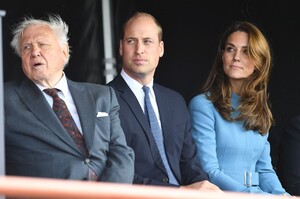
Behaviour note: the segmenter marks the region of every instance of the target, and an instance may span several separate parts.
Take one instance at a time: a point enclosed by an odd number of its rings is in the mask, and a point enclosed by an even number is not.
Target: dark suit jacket
[[[207,175],[200,166],[196,157],[196,147],[191,136],[191,126],[188,111],[183,97],[176,92],[155,83],[153,88],[155,93],[161,120],[164,139],[165,150],[171,167],[178,182],[182,185],[186,185],[207,179]],[[121,124],[126,136],[127,144],[135,150],[135,170],[134,183],[139,184],[146,184],[171,186],[168,182],[167,173],[163,165],[161,158],[146,118],[135,96],[121,75],[117,75],[108,85],[114,87],[120,106],[120,114]]]
[[[300,139],[300,114],[294,118],[289,122],[284,131],[281,137],[281,143],[279,152],[278,171],[278,175],[286,191],[292,195],[300,196]]]
[[[68,85],[78,112],[83,131],[83,135],[89,152],[89,161],[86,161],[70,136],[65,130],[46,100],[43,94],[39,89],[32,81],[26,79],[19,84],[15,82],[5,83],[4,101],[5,105],[5,143],[6,165],[6,175],[13,175],[52,178],[87,180],[89,168],[93,170],[100,178],[100,181],[132,183],[134,172],[134,154],[132,149],[126,145],[126,141],[123,130],[121,129],[119,117],[119,106],[117,99],[113,90],[107,86],[85,83],[78,83],[68,80]],[[101,117],[97,116],[98,112],[106,112]]]

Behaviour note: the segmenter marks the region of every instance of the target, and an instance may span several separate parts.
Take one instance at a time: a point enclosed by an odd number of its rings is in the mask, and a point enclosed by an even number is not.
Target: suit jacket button
[[[88,158],[84,160],[85,165],[86,164],[90,163],[90,159]]]
[[[169,180],[167,177],[165,177],[161,180],[166,183],[170,181]]]

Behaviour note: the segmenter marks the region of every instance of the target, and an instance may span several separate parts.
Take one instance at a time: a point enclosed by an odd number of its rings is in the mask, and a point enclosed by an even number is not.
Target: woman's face
[[[233,88],[240,88],[246,78],[247,78],[254,72],[255,66],[253,61],[251,61],[248,55],[248,33],[239,31],[235,32],[233,32],[228,38],[225,44],[225,48],[224,48],[222,56],[223,66],[224,73],[228,76],[230,82]]]

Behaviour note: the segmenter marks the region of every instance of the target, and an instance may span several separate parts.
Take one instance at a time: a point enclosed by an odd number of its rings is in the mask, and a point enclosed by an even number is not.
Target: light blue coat
[[[211,102],[203,93],[194,97],[190,102],[189,107],[192,123],[192,134],[198,149],[198,156],[203,168],[209,175],[210,181],[218,186],[223,190],[228,191],[259,193],[263,193],[282,194],[286,193],[281,184],[275,172],[272,167],[270,153],[270,145],[267,139],[269,134],[262,136],[257,131],[247,130],[243,129],[243,122],[230,122],[226,120],[220,115]],[[239,97],[233,93],[232,100],[233,109],[237,107],[239,102]],[[234,112],[232,116],[236,116],[239,112]]]

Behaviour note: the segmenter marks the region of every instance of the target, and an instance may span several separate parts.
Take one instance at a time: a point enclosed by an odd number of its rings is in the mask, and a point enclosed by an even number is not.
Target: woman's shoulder
[[[190,104],[193,103],[191,104],[196,103],[196,104],[200,103],[202,104],[203,103],[211,103],[207,96],[208,95],[204,93],[200,93],[202,94],[199,94],[195,96],[190,100]]]
[[[208,99],[207,94],[203,93],[199,94],[195,96],[190,100],[189,105],[189,106],[191,109],[200,107],[205,108],[209,108],[209,109],[213,106],[212,102]]]

